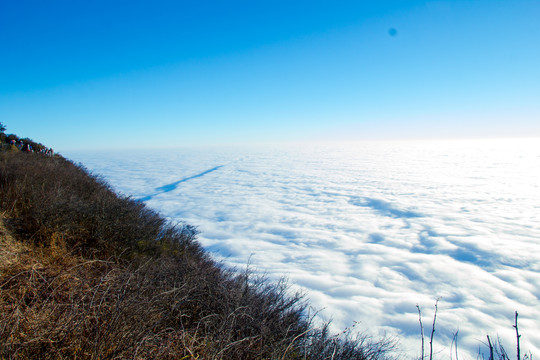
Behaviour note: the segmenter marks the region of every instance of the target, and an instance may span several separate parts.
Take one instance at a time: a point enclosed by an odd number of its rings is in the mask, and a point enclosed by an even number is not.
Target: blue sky
[[[0,1],[0,120],[10,131],[60,149],[205,145],[260,142],[467,137],[540,136],[540,2],[536,1],[264,1],[20,1]]]

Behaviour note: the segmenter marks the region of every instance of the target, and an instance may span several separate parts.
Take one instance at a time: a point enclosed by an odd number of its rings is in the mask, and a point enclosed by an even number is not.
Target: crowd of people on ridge
[[[8,135],[3,132],[7,129],[0,121],[0,151],[6,151],[27,152],[38,153],[49,156],[54,156],[54,152],[52,148],[49,148],[43,145],[44,144],[37,143],[28,138],[20,139],[17,135],[13,134]]]
[[[44,154],[49,156],[53,156],[54,152],[52,148],[48,148],[43,146],[38,149],[37,147],[33,147],[31,143],[26,143],[22,140],[17,141],[14,139],[12,139],[9,144],[9,150],[12,151],[18,151],[31,152]]]
[[[23,140],[19,140],[11,139],[9,141],[9,145],[6,150],[11,151],[17,151],[32,152],[52,156],[54,155],[54,150],[41,145],[37,146],[33,145],[29,142],[24,142]]]

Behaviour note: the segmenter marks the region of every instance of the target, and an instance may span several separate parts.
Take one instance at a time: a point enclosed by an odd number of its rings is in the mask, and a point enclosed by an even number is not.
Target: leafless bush
[[[327,324],[310,332],[306,338],[307,342],[304,356],[309,359],[336,359],[359,360],[389,359],[393,358],[397,345],[397,340],[390,338],[375,339],[367,333],[354,331],[354,326],[345,330],[339,334],[335,335],[331,335]]]

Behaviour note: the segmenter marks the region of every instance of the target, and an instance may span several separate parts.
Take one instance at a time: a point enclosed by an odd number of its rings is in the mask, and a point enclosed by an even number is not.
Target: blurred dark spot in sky
[[[395,28],[391,28],[388,30],[388,34],[393,37],[397,36],[397,30]]]

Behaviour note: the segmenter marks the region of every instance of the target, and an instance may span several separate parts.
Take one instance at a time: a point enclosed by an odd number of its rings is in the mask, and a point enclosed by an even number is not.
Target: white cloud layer
[[[140,199],[174,221],[183,221],[199,227],[201,243],[226,263],[244,268],[248,261],[259,271],[277,279],[285,274],[295,286],[307,290],[313,306],[322,310],[322,316],[332,318],[336,331],[359,321],[362,327],[401,336],[403,349],[411,356],[420,355],[417,303],[422,307],[426,332],[430,331],[435,299],[440,297],[435,349],[443,357],[449,357],[453,333],[459,329],[460,355],[474,359],[486,334],[499,335],[509,349],[514,349],[515,333],[512,327],[514,311],[519,311],[522,349],[540,355],[540,184],[540,139],[514,140],[373,143],[265,148],[205,149],[105,153],[93,152],[64,154],[106,178],[117,190]]]

